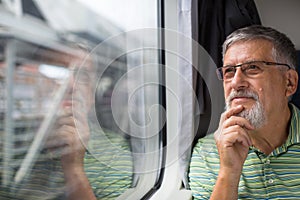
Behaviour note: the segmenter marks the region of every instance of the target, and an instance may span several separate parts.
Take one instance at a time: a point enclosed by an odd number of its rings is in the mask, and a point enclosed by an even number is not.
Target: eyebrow
[[[250,59],[252,60],[247,60],[241,63],[235,64],[231,64],[223,65],[223,67],[231,66],[235,66],[247,63],[252,62],[259,62],[264,60],[254,59]]]

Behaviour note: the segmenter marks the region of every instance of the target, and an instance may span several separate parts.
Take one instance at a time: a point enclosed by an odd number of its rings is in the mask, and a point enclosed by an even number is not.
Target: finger
[[[86,144],[88,142],[90,134],[89,133],[89,129],[80,129],[80,132],[76,127],[64,125],[59,128],[54,130],[51,135],[47,138],[45,146],[47,148],[52,148],[67,145],[72,145],[80,142],[80,144],[82,143]]]
[[[52,133],[51,137],[57,137],[54,135],[59,134],[61,134],[61,132],[67,132],[70,134],[76,134],[76,137],[79,137],[78,136],[84,139],[84,140],[88,140],[90,134],[89,130],[89,126],[87,121],[81,121],[77,120],[72,117],[64,117],[66,118],[62,118],[56,123],[56,127]]]
[[[60,127],[59,129],[55,129],[52,133],[47,139],[45,143],[45,147],[47,148],[51,148],[65,145],[66,144],[71,143],[70,140],[71,142],[73,138],[76,137],[75,132],[76,134],[76,130],[75,128],[71,126],[65,126],[67,125]]]
[[[83,127],[88,126],[87,116],[86,115],[82,113],[77,111],[73,111],[73,113],[70,113],[59,116],[56,121],[56,128],[60,128],[59,127],[64,125],[75,126]]]
[[[59,111],[59,113],[58,117],[63,117],[72,116],[73,115],[72,108],[73,107],[65,107]]]
[[[250,122],[246,119],[242,117],[235,116],[231,116],[230,118],[223,123],[223,127],[226,128],[230,126],[238,125],[243,128],[245,128],[249,130],[253,130],[254,128]]]
[[[72,148],[66,145],[62,146],[61,146],[54,148],[52,148],[48,149],[48,152],[52,158],[59,158],[65,155],[67,155],[73,153],[77,151],[77,149]]]
[[[228,147],[232,147],[237,143],[239,143],[243,145],[243,146],[249,148],[247,147],[251,146],[248,142],[246,138],[239,135],[239,134],[235,132],[224,136],[223,142],[221,142],[222,146],[226,148]]]
[[[219,127],[222,126],[223,122],[228,119],[232,116],[237,114],[241,112],[244,108],[242,105],[238,105],[240,106],[234,107],[228,110],[223,113],[222,113],[219,124]]]
[[[247,131],[239,126],[240,125],[234,125],[236,126],[232,126],[226,129],[224,129],[223,136],[222,140],[223,139],[229,136],[233,141],[241,142],[244,145],[248,147],[252,145],[252,142],[250,137]]]
[[[226,119],[230,118],[232,116],[236,115],[245,109],[244,108],[242,105],[238,105],[238,106],[232,108],[225,112],[225,115]]]
[[[59,126],[68,125],[66,126],[71,126],[75,127],[75,124],[73,116],[65,116],[67,117],[62,117],[58,118],[56,124]]]

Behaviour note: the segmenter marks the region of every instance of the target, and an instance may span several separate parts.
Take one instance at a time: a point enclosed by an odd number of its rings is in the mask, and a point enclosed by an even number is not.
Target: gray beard
[[[247,96],[249,96],[253,97],[256,101],[256,102],[250,109],[244,110],[237,114],[236,116],[242,117],[249,121],[252,126],[256,129],[260,128],[261,127],[265,124],[266,118],[265,120],[265,115],[263,107],[261,103],[258,99],[258,97],[255,93],[251,92],[246,92]],[[227,110],[231,108],[231,97],[235,95],[240,92],[232,92],[236,94],[232,94],[231,94],[226,102],[226,106],[225,109]]]

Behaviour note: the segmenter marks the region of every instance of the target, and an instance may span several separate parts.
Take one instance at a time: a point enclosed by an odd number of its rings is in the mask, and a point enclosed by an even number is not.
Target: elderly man
[[[195,199],[229,199],[300,199],[300,110],[288,102],[297,89],[298,77],[296,70],[296,53],[294,45],[285,35],[271,28],[256,25],[237,30],[228,36],[223,46],[223,58],[224,66],[217,69],[218,76],[223,82],[226,104],[226,110],[221,117],[218,130],[213,134],[199,140],[194,149],[190,167],[190,185]]]

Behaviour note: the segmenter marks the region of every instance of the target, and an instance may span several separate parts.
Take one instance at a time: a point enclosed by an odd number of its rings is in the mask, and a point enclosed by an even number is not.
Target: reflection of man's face
[[[76,109],[86,112],[90,109],[92,102],[92,79],[89,71],[83,68],[81,68],[77,70],[70,70],[69,84],[67,92],[63,102],[63,107],[73,107],[73,109]]]
[[[94,80],[93,66],[84,56],[87,54],[83,54],[74,65],[76,66],[74,67],[69,69],[69,76],[68,89],[63,102],[63,107],[72,107],[73,111],[75,109],[80,112],[83,113],[87,113],[91,107],[91,106],[93,102],[92,87]]]
[[[281,113],[279,108],[283,108],[287,101],[286,94],[286,81],[282,73],[284,73],[276,66],[264,66],[263,72],[255,77],[248,77],[240,68],[236,68],[235,76],[229,81],[224,81],[224,90],[227,108],[234,107],[241,105],[245,108],[239,115],[249,120],[252,125],[258,128],[264,125],[266,121],[277,115],[278,117]],[[273,50],[273,45],[268,41],[260,39],[260,40],[245,41],[234,43],[226,52],[224,56],[224,65],[236,65],[252,61],[264,61],[275,62],[274,58],[272,54]]]

